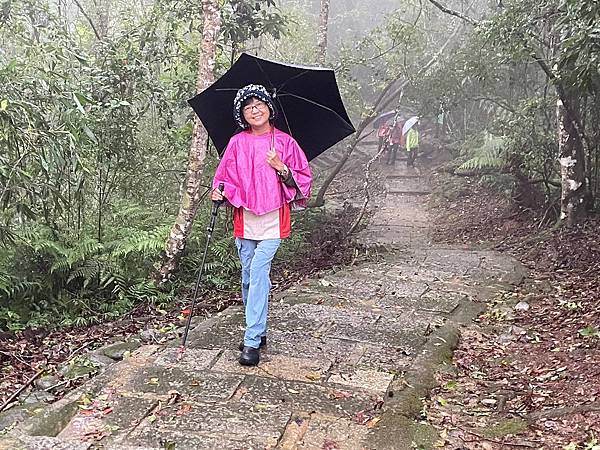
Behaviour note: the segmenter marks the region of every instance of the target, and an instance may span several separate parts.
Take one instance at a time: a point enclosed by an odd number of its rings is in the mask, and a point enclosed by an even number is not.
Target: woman
[[[390,125],[386,122],[384,121],[379,127],[377,132],[378,140],[378,144],[377,153],[379,153],[384,145],[388,146],[387,145],[387,140],[389,135],[390,129]]]
[[[392,126],[389,135],[389,144],[390,146],[387,161],[387,165],[395,165],[396,157],[399,148],[404,148],[405,142],[404,136],[402,133],[403,123],[400,121],[396,121]]]
[[[241,365],[257,365],[260,358],[259,347],[266,345],[268,300],[271,285],[270,278],[271,263],[282,239],[289,237],[291,229],[290,210],[304,208],[310,195],[312,176],[305,154],[292,137],[274,127],[273,122],[276,112],[272,97],[262,85],[248,85],[238,91],[234,100],[233,114],[235,120],[242,130],[231,138],[215,173],[212,196],[213,200],[226,200],[228,205],[234,208],[234,236],[242,268],[242,297],[245,307],[246,328],[239,361]],[[224,187],[222,194],[215,188],[222,183]]]

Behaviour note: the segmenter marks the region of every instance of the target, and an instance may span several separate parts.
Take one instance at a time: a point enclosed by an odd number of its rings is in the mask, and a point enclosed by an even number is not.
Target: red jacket
[[[402,133],[403,124],[399,121],[391,131],[389,140],[391,144],[399,144],[402,146],[406,145],[405,144],[405,137]]]

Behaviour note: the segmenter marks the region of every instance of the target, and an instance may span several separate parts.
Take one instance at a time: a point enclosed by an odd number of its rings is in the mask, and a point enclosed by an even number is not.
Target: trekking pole
[[[207,234],[205,248],[200,267],[194,290],[189,314],[182,340],[181,346],[185,348],[192,317],[194,312],[194,308],[200,283],[204,268],[206,258],[210,242],[216,221],[218,209],[225,200],[213,200],[213,203],[210,221],[207,230]],[[222,194],[224,189],[224,184],[220,183],[217,190]]]

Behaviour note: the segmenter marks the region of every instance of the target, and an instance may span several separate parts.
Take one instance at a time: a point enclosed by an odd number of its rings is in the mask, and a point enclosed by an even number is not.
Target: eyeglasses
[[[261,103],[256,103],[249,105],[245,106],[243,109],[243,113],[252,113],[255,108],[257,112],[258,111],[266,111],[268,107],[266,103],[260,102]]]

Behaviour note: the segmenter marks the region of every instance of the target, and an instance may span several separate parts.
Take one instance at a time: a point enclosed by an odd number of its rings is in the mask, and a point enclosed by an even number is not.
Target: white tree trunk
[[[185,187],[182,197],[179,212],[165,246],[165,253],[161,267],[157,274],[157,282],[166,282],[177,268],[180,256],[185,248],[199,206],[200,194],[200,187],[203,164],[206,157],[206,149],[208,138],[208,133],[197,116],[194,123],[191,147],[189,152]],[[199,93],[211,85],[214,80],[214,70],[217,44],[220,26],[220,12],[217,0],[203,0],[202,4],[204,20],[202,40],[200,44],[200,52],[196,88]]]
[[[327,52],[328,24],[329,12],[329,8],[330,0],[321,0],[321,8],[319,24],[318,35],[318,63],[322,66],[324,66],[326,62]]]
[[[561,215],[560,220],[566,222],[566,226],[571,226],[586,215],[585,200],[586,189],[585,170],[585,158],[583,144],[575,128],[576,118],[569,117],[568,113],[561,99],[557,99],[557,115],[559,158],[561,173]],[[574,112],[579,110],[577,101],[573,96],[569,96],[570,106]]]

